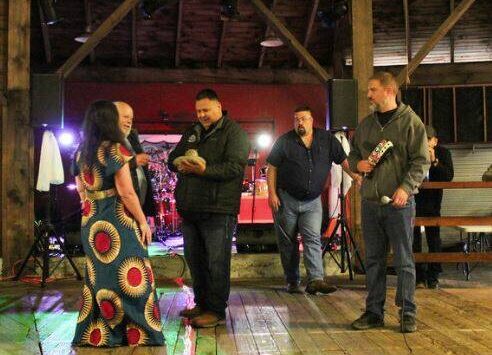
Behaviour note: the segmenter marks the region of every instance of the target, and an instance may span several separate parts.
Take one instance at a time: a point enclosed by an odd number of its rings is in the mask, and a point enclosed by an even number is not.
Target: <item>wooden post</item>
[[[367,99],[367,93],[368,79],[373,73],[373,23],[372,0],[357,0],[352,2],[352,35],[353,49],[352,54],[353,72],[353,76],[358,82],[358,118],[359,122],[369,114],[369,107]],[[361,219],[361,201],[359,192],[352,188],[351,199],[351,211],[352,215],[351,228],[353,234],[363,260],[365,253],[365,248],[362,236]]]
[[[7,102],[2,104],[1,133],[2,137],[1,156],[2,160],[1,179],[2,183],[1,196],[1,206],[2,225],[1,229],[3,270],[8,271],[16,261],[25,257],[33,241],[33,224],[34,220],[33,193],[34,169],[33,164],[33,134],[30,125],[30,30],[31,0],[3,0],[2,5],[6,11],[8,5],[8,33],[2,32],[2,55],[6,56],[7,69],[6,80],[2,80],[1,84],[7,93]]]

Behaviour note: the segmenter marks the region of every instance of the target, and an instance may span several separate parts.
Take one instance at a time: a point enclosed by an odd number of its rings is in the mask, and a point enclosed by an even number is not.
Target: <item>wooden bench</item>
[[[466,228],[470,230],[475,228],[488,228],[492,229],[492,207],[491,209],[491,216],[471,216],[461,217],[453,216],[431,217],[416,217],[415,222],[415,226],[450,226]],[[492,262],[492,252],[488,251],[475,251],[467,250],[463,252],[441,253],[415,253],[415,262],[422,262],[459,263],[480,262]],[[487,188],[492,188],[492,182],[484,182],[480,181],[464,182],[425,182],[421,185],[421,189],[464,189]]]

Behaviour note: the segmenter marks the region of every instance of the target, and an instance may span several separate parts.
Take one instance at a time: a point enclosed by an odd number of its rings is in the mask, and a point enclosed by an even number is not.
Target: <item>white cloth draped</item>
[[[64,183],[64,171],[60,151],[55,135],[50,131],[46,130],[43,134],[40,158],[38,177],[36,188],[39,191],[50,191],[50,184],[56,184],[56,185]]]
[[[338,200],[340,188],[342,177],[342,172],[343,172],[344,188],[343,194],[346,195],[351,186],[352,182],[352,178],[345,171],[344,173],[342,169],[341,165],[333,164],[330,172],[331,176],[331,181],[329,195],[329,216],[336,218],[340,210],[339,202]],[[341,143],[342,147],[347,155],[349,154],[350,150],[350,145],[346,136],[344,132],[340,131],[335,133],[334,135]]]

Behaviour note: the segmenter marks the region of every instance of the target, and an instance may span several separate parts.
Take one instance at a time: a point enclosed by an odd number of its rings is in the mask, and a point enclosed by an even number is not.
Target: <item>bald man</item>
[[[130,149],[135,156],[130,162],[130,166],[133,184],[135,190],[139,198],[144,214],[148,217],[153,217],[157,214],[153,196],[153,191],[151,183],[151,178],[147,166],[150,158],[149,155],[144,152],[138,137],[138,132],[134,129],[132,129],[134,116],[133,110],[131,106],[124,102],[114,102],[119,114],[119,126],[125,137],[127,149]]]

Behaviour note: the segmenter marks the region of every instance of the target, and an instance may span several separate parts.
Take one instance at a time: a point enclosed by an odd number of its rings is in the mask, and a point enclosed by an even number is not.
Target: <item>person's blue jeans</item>
[[[368,294],[366,300],[366,310],[384,317],[384,307],[386,295],[386,278],[387,254],[390,245],[392,249],[394,257],[393,263],[397,274],[397,280],[396,305],[402,309],[403,313],[415,316],[416,312],[416,306],[414,301],[415,283],[415,265],[412,251],[415,210],[415,203],[412,196],[404,208],[395,208],[391,204],[383,205],[377,202],[362,200],[362,228],[366,251],[365,257],[366,283]]]
[[[238,218],[232,215],[208,213],[196,213],[190,214],[186,213],[183,217],[182,230],[184,238],[184,252],[186,261],[190,270],[196,304],[205,310],[214,312],[220,317],[224,318],[230,291],[230,272],[232,239]]]
[[[299,284],[300,280],[299,265],[300,258],[297,237],[299,232],[303,239],[303,251],[304,263],[306,270],[308,282],[325,278],[322,259],[321,242],[322,205],[320,197],[310,201],[300,201],[291,196],[285,191],[279,189],[278,194],[281,204],[275,216],[275,226],[278,245],[285,277],[287,283],[292,283]]]

